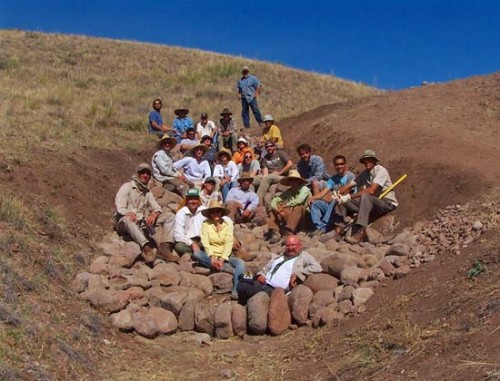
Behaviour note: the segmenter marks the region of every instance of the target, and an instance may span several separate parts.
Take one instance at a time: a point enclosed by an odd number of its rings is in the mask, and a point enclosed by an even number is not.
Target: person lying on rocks
[[[168,261],[175,261],[179,259],[171,250],[173,239],[173,230],[174,220],[173,216],[162,214],[162,210],[147,186],[151,178],[152,168],[146,163],[142,163],[137,166],[136,173],[132,176],[132,180],[122,185],[118,191],[115,198],[115,208],[116,232],[122,236],[128,236],[141,247],[143,259],[148,264],[153,264],[157,256]],[[157,247],[156,254],[153,247]]]
[[[200,194],[200,198],[202,206],[209,207],[211,200],[218,200],[222,204],[222,196],[221,192],[216,190],[216,186],[217,182],[214,177],[207,177],[204,182],[201,189]]]
[[[301,175],[295,170],[291,170],[289,176],[280,180],[280,184],[291,187],[280,195],[273,198],[270,204],[270,215],[268,221],[268,231],[264,237],[272,244],[277,243],[280,239],[278,231],[285,232],[285,234],[296,233],[299,225],[306,212],[308,198],[312,195],[307,185],[307,181],[299,176]]]
[[[286,176],[293,165],[293,163],[285,152],[281,150],[277,150],[275,143],[271,141],[265,142],[266,155],[263,157],[261,166],[262,168],[262,176],[259,187],[257,192],[261,205],[265,206],[265,196],[268,191],[270,186],[277,183]]]
[[[187,181],[193,184],[196,188],[200,189],[204,181],[207,177],[211,176],[211,169],[208,161],[203,158],[204,154],[207,152],[208,148],[205,144],[199,144],[194,146],[191,151],[192,157],[185,157],[173,163],[176,170],[182,170]]]
[[[171,151],[177,145],[177,141],[175,138],[164,135],[158,143],[158,151],[153,156],[152,161],[153,175],[154,179],[162,183],[165,188],[176,193],[182,197],[184,196],[186,191],[192,184],[189,184],[182,172],[178,171],[174,168]]]
[[[185,155],[186,156],[190,155],[191,153],[192,148],[200,143],[196,136],[196,133],[194,128],[188,128],[186,131],[186,137],[181,140],[179,144],[181,153]]]
[[[366,235],[366,227],[372,222],[384,215],[394,210],[398,204],[394,191],[389,192],[382,200],[378,197],[393,184],[388,171],[380,164],[375,151],[368,149],[364,151],[359,161],[365,166],[365,170],[358,175],[355,180],[339,189],[341,195],[335,208],[333,217],[337,233],[342,235],[345,225],[345,217],[358,213],[352,230],[353,234],[349,237],[345,239],[348,243],[355,244],[364,240]],[[348,192],[353,186],[357,186],[358,192],[351,194]]]
[[[235,300],[238,299],[237,289],[239,277],[245,272],[245,264],[243,260],[232,255],[234,236],[233,222],[227,217],[229,210],[225,208],[217,201],[212,201],[209,208],[205,209],[201,212],[207,219],[202,223],[201,232],[201,243],[204,250],[198,250],[193,253],[193,259],[205,267],[217,272],[224,271],[233,273],[233,289],[231,293],[231,298]]]
[[[252,279],[243,279],[239,282],[237,290],[239,303],[245,305],[252,296],[262,291],[270,295],[274,289],[278,287],[283,289],[287,292],[294,288],[298,284],[304,282],[307,276],[316,273],[320,273],[322,269],[321,265],[308,253],[302,250],[302,245],[297,235],[288,235],[285,239],[285,252],[280,255],[274,255],[264,268]]]
[[[324,185],[324,183],[329,177],[326,170],[323,159],[317,155],[313,155],[311,147],[307,144],[302,144],[297,147],[297,152],[300,157],[300,159],[297,164],[297,169],[301,176],[308,181],[308,185],[311,189],[313,195],[318,194]]]
[[[254,218],[259,205],[259,200],[257,194],[250,189],[250,186],[253,180],[249,173],[242,173],[241,177],[238,178],[239,187],[233,187],[226,196],[226,206],[229,211],[229,216],[234,223],[246,223],[251,222]]]
[[[330,220],[337,200],[341,195],[338,190],[342,187],[352,183],[355,179],[355,175],[347,169],[346,158],[342,155],[336,155],[333,160],[336,172],[336,174],[330,177],[326,183],[325,188],[318,193],[309,198],[308,203],[309,201],[311,219],[316,229],[310,236],[322,234],[330,230]],[[356,191],[356,187],[348,189],[348,192],[355,193]]]
[[[236,182],[238,178],[239,174],[238,168],[235,162],[231,160],[231,153],[227,148],[223,148],[218,152],[217,156],[219,163],[214,167],[213,176],[220,183],[218,184],[222,194],[223,200],[225,200],[227,195],[229,191]]]
[[[205,218],[201,213],[206,207],[201,205],[200,192],[198,189],[192,188],[187,191],[185,198],[185,205],[176,212],[174,230],[175,250],[181,256],[186,253],[192,254],[193,252],[201,250],[201,226]]]

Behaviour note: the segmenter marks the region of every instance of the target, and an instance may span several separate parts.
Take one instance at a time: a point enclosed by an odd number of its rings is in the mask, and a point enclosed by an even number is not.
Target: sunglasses
[[[252,158],[252,156],[244,156],[245,159]]]
[[[274,145],[266,145],[265,148],[270,148],[274,147]]]

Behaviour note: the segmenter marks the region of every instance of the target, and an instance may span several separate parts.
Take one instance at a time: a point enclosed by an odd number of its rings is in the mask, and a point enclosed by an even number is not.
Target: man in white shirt
[[[185,157],[179,160],[174,163],[174,168],[177,170],[182,170],[187,181],[192,183],[197,189],[201,189],[202,184],[207,177],[211,176],[211,169],[208,161],[203,158],[204,155],[209,148],[203,144],[199,144],[191,149],[192,157]]]
[[[186,205],[183,207],[176,213],[175,218],[174,230],[175,250],[179,255],[200,251],[200,239],[202,222],[206,219],[201,213],[201,211],[207,208],[201,205],[200,198],[200,193],[198,189],[192,188],[186,192]]]
[[[206,113],[202,113],[200,118],[200,122],[197,125],[197,137],[200,142],[204,136],[208,136],[213,140],[215,135],[216,129],[215,123],[211,120],[208,119],[208,114]]]
[[[242,279],[238,284],[237,292],[238,290],[239,303],[244,305],[251,297],[259,292],[265,292],[270,295],[275,288],[282,288],[287,292],[306,279],[308,275],[322,271],[321,265],[309,254],[302,250],[302,246],[299,238],[295,235],[288,235],[285,239],[285,251],[282,255],[274,256],[268,264],[257,275],[254,279]]]

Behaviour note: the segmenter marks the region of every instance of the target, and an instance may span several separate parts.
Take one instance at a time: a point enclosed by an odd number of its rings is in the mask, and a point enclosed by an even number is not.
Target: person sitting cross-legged
[[[251,222],[255,216],[258,208],[259,200],[257,194],[249,189],[253,179],[248,173],[242,173],[241,177],[238,178],[239,187],[233,187],[226,196],[226,206],[229,211],[229,217],[236,223],[244,223]]]
[[[185,177],[187,181],[193,184],[197,189],[201,189],[202,184],[207,177],[211,176],[211,169],[208,161],[203,158],[204,154],[207,152],[208,148],[205,144],[198,144],[191,149],[191,153],[192,157],[187,156],[174,162],[174,168],[179,171],[182,170]]]
[[[219,271],[233,272],[233,288],[231,295],[231,299],[238,299],[237,289],[239,277],[245,272],[245,264],[243,260],[232,255],[234,239],[234,231],[233,222],[227,217],[229,210],[223,207],[218,201],[213,200],[209,208],[203,210],[202,213],[206,218],[201,227],[201,238],[202,250],[195,251],[193,254],[193,259],[205,267],[209,268],[213,271],[221,272]]]
[[[349,184],[355,179],[355,175],[349,171],[346,162],[346,158],[342,155],[336,155],[333,160],[335,168],[337,173],[329,178],[323,190],[309,198],[310,212],[312,221],[316,229],[311,235],[316,235],[326,233],[330,228],[330,222],[331,216],[336,204],[337,199],[342,195],[339,191],[340,188]],[[356,192],[355,188],[351,188],[348,192]]]
[[[258,273],[254,279],[247,279],[243,278],[239,283],[237,288],[239,304],[245,305],[252,296],[260,292],[266,292],[269,296],[275,288],[282,288],[287,292],[294,288],[296,285],[305,281],[306,277],[312,274],[321,272],[323,267],[308,253],[302,250],[302,246],[299,238],[295,235],[288,235],[285,239],[285,252],[281,255],[274,255],[264,268]]]
[[[285,234],[296,233],[299,225],[306,212],[308,198],[312,195],[307,185],[307,181],[301,178],[299,174],[296,170],[291,170],[289,176],[280,180],[280,184],[291,187],[280,195],[273,198],[270,204],[270,215],[268,221],[268,231],[264,237],[272,244],[277,243],[280,239],[278,235],[278,231]]]

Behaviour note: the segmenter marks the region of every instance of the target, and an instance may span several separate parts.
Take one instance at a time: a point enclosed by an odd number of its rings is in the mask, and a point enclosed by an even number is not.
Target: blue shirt
[[[255,96],[256,91],[260,85],[260,84],[259,80],[254,76],[250,75],[246,77],[242,77],[239,81],[237,87],[239,93],[243,97],[249,102],[251,102]]]
[[[162,135],[165,133],[162,131],[160,131],[153,128],[152,123],[152,122],[156,122],[159,126],[163,126],[163,120],[161,115],[159,111],[154,110],[149,113],[149,117],[148,132],[152,134]]]
[[[341,176],[337,174],[335,175],[330,177],[327,182],[327,187],[331,190],[337,190],[342,186],[346,185],[350,183],[354,180],[356,179],[356,177],[352,172],[348,171],[342,176]],[[355,193],[356,191],[356,187],[355,187],[351,189],[351,193]]]
[[[320,156],[315,155],[311,155],[309,162],[304,162],[306,161],[300,160],[297,164],[297,169],[300,174],[302,178],[306,179],[310,183],[316,180],[324,180],[328,179],[328,175],[323,160]]]
[[[177,117],[175,118],[173,123],[173,127],[175,131],[175,135],[178,141],[179,142],[180,142],[182,133],[185,133],[188,128],[193,128],[193,122],[188,116],[181,118]]]

